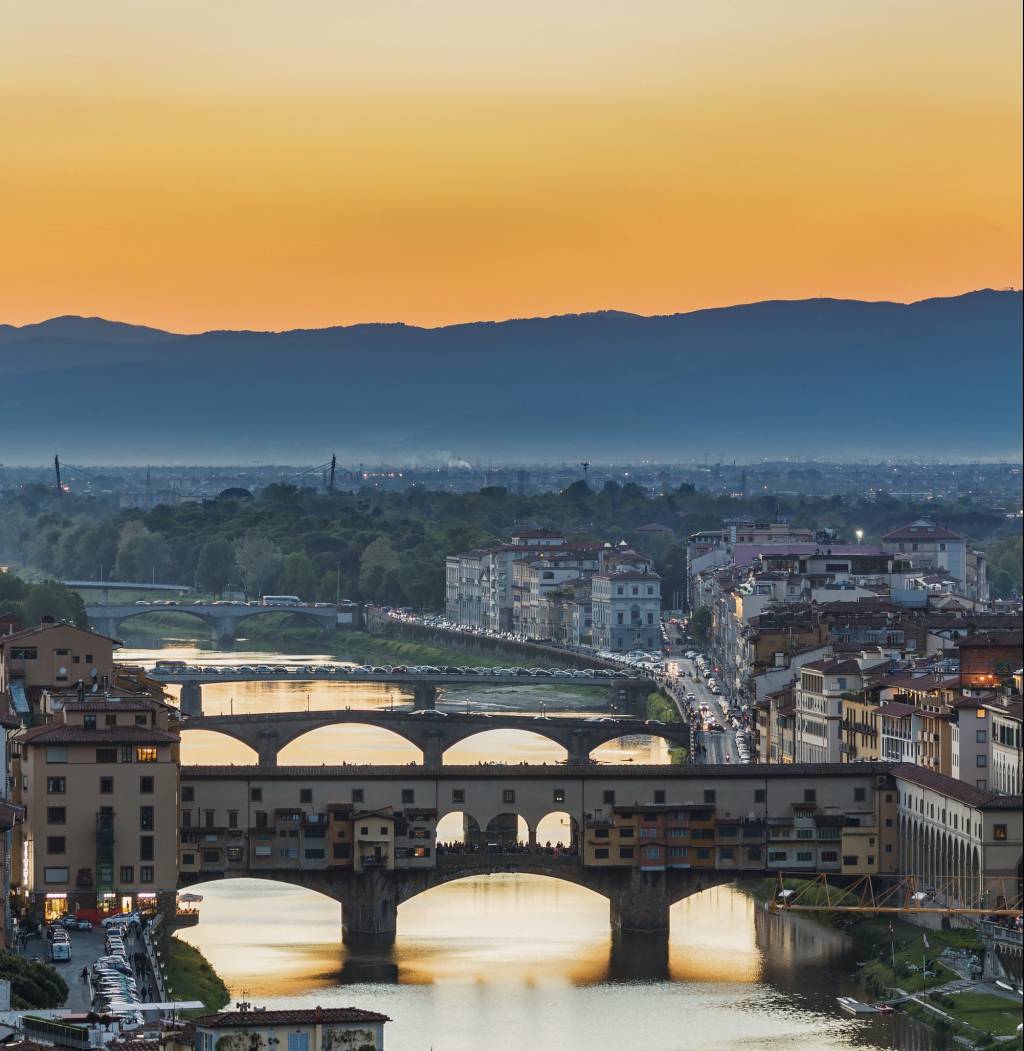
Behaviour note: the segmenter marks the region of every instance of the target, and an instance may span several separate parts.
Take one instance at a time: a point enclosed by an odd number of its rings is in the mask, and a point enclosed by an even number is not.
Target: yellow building
[[[176,893],[178,852],[178,735],[170,727],[171,709],[146,699],[77,698],[63,701],[47,723],[20,729],[11,736],[15,802],[26,807],[26,821],[15,828],[15,859],[11,888],[31,914],[48,918],[81,911],[87,913],[156,908]]]
[[[114,674],[113,652],[118,641],[82,628],[45,619],[38,627],[0,637],[0,691],[12,695],[20,712],[19,698],[24,698],[29,704],[36,703],[45,688],[70,688],[81,680],[88,689],[94,685],[105,687],[111,682]]]
[[[878,710],[879,706],[877,691],[863,691],[844,695],[841,700],[841,730],[843,738],[840,748],[840,761],[844,763],[880,759],[880,730]]]

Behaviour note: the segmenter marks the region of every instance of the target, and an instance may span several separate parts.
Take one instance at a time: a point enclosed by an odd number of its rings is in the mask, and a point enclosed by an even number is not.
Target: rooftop
[[[981,809],[1019,809],[1021,804],[1020,796],[1003,796],[979,789],[967,783],[914,764],[898,764],[890,768],[892,774],[898,778],[944,795],[959,802]]]
[[[351,1023],[383,1023],[391,1020],[388,1016],[375,1012],[352,1007],[338,1008],[324,1008],[317,1007],[309,1009],[267,1010],[222,1012],[198,1017],[194,1022],[197,1029],[240,1028],[259,1028],[271,1026],[280,1026]]]

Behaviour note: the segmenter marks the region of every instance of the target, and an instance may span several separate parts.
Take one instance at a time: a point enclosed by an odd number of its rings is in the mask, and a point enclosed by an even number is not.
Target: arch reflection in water
[[[752,898],[729,888],[713,889],[673,906],[671,937],[613,939],[608,932],[608,903],[594,893],[551,879],[503,874],[462,880],[432,890],[400,906],[397,944],[391,950],[348,952],[340,946],[340,909],[334,901],[294,887],[248,880],[205,884],[201,924],[179,934],[205,953],[233,990],[273,1006],[357,1005],[383,1011],[395,1020],[388,1033],[389,1051],[420,1051],[431,1044],[449,1051],[521,1051],[592,1051],[596,1048],[660,1051],[717,1050],[742,1046],[750,1051],[831,1051],[851,1044],[933,1051],[942,1045],[901,1021],[892,1023],[899,1038],[891,1043],[887,1031],[835,1017],[833,996],[852,991],[844,982],[854,963],[840,934],[797,917],[769,917]]]

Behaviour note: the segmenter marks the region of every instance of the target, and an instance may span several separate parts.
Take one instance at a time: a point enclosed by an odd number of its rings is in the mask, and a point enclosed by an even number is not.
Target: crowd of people
[[[504,840],[484,843],[474,840],[439,842],[435,845],[437,855],[448,854],[456,855],[479,854],[548,855],[555,856],[574,856],[578,854],[577,848],[560,843],[552,844],[549,840],[544,845],[515,842]]]

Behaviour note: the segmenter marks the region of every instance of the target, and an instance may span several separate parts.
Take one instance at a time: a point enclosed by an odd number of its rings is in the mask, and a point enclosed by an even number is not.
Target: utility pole
[[[56,477],[56,490],[59,495],[62,491],[62,490],[59,456],[55,454],[54,461],[54,465]]]
[[[587,485],[588,477],[588,473],[590,465],[590,461],[579,461],[579,466],[583,469],[584,477],[584,481]]]
[[[333,491],[335,487],[336,461],[336,455],[332,454],[328,487],[329,491]]]

